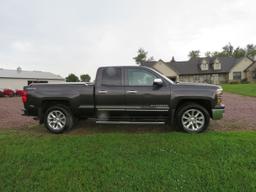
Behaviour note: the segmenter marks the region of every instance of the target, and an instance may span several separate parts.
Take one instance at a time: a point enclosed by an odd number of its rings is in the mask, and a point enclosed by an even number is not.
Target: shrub
[[[248,84],[250,82],[246,79],[248,78],[245,78],[241,80],[241,83],[244,84]]]
[[[229,81],[229,84],[239,84],[241,82],[237,81],[233,80],[234,81]]]

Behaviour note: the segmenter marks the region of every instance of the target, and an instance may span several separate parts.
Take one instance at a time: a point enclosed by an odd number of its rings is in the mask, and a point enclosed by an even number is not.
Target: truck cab
[[[162,78],[160,74],[156,73],[145,67],[107,67],[103,68],[100,68],[97,73],[95,88],[95,103],[97,114],[97,118],[98,122],[113,120],[119,120],[123,121],[127,120],[132,121],[150,122],[154,121],[163,122],[168,118],[168,113],[171,102],[171,84],[172,82],[164,78]]]

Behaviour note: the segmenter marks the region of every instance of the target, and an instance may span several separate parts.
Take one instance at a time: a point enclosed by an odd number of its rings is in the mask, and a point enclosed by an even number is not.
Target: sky
[[[189,51],[199,49],[203,55],[206,51],[214,51],[219,50],[229,42],[233,45],[242,47],[250,43],[256,44],[256,0],[196,0],[192,1],[186,0],[63,0],[0,0],[0,68],[15,69],[19,66],[24,70],[48,71],[65,77],[72,72],[77,75],[88,74],[94,79],[97,67],[111,65],[135,65],[133,58],[139,48],[143,48],[157,60],[170,61],[173,55],[176,60],[187,60]]]

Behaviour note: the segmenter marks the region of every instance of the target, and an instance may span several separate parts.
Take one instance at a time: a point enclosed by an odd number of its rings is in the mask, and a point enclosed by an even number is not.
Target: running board
[[[143,122],[129,121],[96,121],[97,124],[149,124],[162,125],[166,123],[164,122]]]

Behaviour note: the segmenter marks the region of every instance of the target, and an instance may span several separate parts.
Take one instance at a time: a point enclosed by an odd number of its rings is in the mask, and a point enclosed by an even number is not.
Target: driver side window
[[[149,72],[145,70],[141,69],[128,69],[127,73],[128,83],[129,86],[152,86],[153,84],[153,82],[156,77],[156,76]]]

